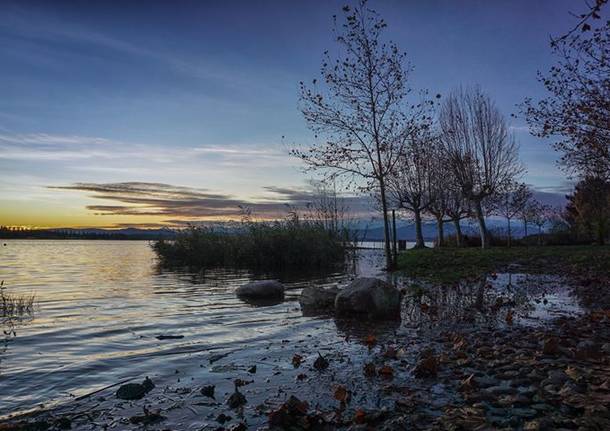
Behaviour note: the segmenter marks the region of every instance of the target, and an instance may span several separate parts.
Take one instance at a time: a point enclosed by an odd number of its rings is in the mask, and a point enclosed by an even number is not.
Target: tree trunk
[[[395,211],[396,210],[392,209],[392,241],[393,263],[393,267],[397,267],[397,258],[398,254],[397,249],[397,239],[396,220]]]
[[[385,243],[384,245],[386,261],[386,269],[389,270],[393,269],[391,249],[390,246],[389,221],[385,190],[385,183],[383,177],[379,178],[379,179],[382,208],[384,223],[384,239]]]
[[[542,225],[538,225],[538,245],[542,245]]]
[[[463,238],[461,229],[460,220],[459,218],[454,218],[453,221],[456,233],[456,246],[458,247],[462,247]]]
[[[423,237],[422,228],[421,211],[419,210],[415,210],[414,213],[415,222],[416,234],[416,242],[414,248],[425,248],[425,245]]]
[[[490,241],[489,234],[487,230],[484,216],[480,200],[475,201],[475,210],[477,219],[479,224],[481,240],[481,249],[486,249],[490,247]]]
[[[442,218],[443,217],[436,217],[437,223],[437,247],[443,247],[444,245],[444,222]]]
[[[512,219],[508,218],[507,219],[508,235],[508,239],[507,243],[508,247],[511,247],[511,220]]]
[[[524,237],[527,237],[528,233],[528,226],[527,221],[528,220],[524,219]]]

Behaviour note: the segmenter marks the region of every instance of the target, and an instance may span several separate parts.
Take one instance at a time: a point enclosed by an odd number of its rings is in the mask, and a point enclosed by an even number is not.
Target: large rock
[[[299,302],[303,311],[307,312],[326,311],[334,309],[335,301],[336,297],[339,292],[339,289],[335,287],[325,289],[319,286],[313,286],[304,288],[299,299]]]
[[[249,283],[236,289],[236,295],[243,298],[256,299],[283,299],[285,287],[279,282],[274,280],[262,280]]]
[[[337,314],[353,316],[364,316],[375,319],[400,319],[401,292],[392,285],[375,278],[358,278],[351,283],[337,294],[335,301],[335,309]]]

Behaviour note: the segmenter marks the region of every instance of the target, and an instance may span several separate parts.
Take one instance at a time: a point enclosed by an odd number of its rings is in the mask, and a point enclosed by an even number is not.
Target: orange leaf
[[[365,340],[365,344],[370,347],[374,346],[376,344],[377,340],[375,336],[373,335],[368,335]]]
[[[355,413],[354,422],[357,424],[364,424],[366,421],[366,413],[361,409],[357,409]]]
[[[509,310],[506,316],[506,322],[508,325],[512,325],[513,323],[513,316],[514,314],[512,310]]]
[[[302,356],[298,354],[294,354],[293,358],[292,359],[292,363],[295,368],[299,367],[303,361],[303,357]]]
[[[391,366],[385,365],[379,369],[378,373],[386,377],[392,377],[393,375],[393,369]]]
[[[345,387],[340,385],[335,389],[334,396],[334,398],[339,401],[343,403],[344,403],[348,402],[349,398],[349,394]]]

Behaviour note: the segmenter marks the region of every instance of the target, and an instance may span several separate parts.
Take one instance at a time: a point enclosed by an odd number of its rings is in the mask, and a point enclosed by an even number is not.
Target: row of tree
[[[488,247],[491,240],[484,220],[494,201],[502,194],[514,195],[512,187],[523,171],[518,155],[518,146],[510,132],[507,122],[492,100],[478,88],[460,89],[453,92],[440,104],[441,96],[429,97],[427,92],[420,92],[415,103],[412,99],[413,88],[408,84],[412,68],[395,43],[383,41],[382,35],[386,22],[362,0],[357,8],[344,7],[344,20],[339,24],[335,18],[336,40],[342,50],[338,56],[332,58],[327,51],[321,67],[322,84],[315,78],[310,86],[301,82],[300,108],[317,141],[314,145],[292,151],[312,169],[321,170],[331,176],[344,175],[357,187],[376,196],[383,216],[383,221],[387,267],[391,266],[389,209],[400,208],[413,214],[417,231],[418,246],[423,246],[421,227],[423,217],[431,215],[436,219],[439,230],[439,246],[443,241],[443,225],[446,220],[453,220],[460,239],[460,220],[466,217],[475,217],[479,224],[483,247]]]
[[[441,100],[440,94],[433,98],[423,91],[414,97],[409,80],[413,69],[395,43],[383,40],[385,21],[362,0],[356,8],[343,7],[344,19],[336,22],[334,29],[340,53],[334,56],[325,51],[321,69],[321,83],[315,78],[310,85],[301,82],[300,108],[315,137],[315,144],[292,150],[309,168],[323,171],[328,177],[345,176],[355,186],[375,196],[382,212],[387,266],[391,266],[389,209],[400,208],[412,214],[416,226],[418,246],[423,246],[421,227],[423,217],[434,217],[439,230],[439,245],[443,245],[443,224],[452,220],[459,242],[461,238],[460,220],[470,216],[478,222],[482,247],[489,247],[490,237],[485,218],[492,213],[507,218],[509,237],[511,220],[518,217],[538,225],[540,231],[555,211],[533,200],[529,189],[519,181],[524,171],[518,152],[519,148],[505,118],[490,97],[477,87],[455,90]],[[541,137],[564,137],[554,145],[563,154],[561,164],[587,183],[587,190],[595,185],[598,198],[593,211],[581,201],[576,190],[572,204],[562,215],[564,220],[582,220],[586,214],[597,214],[598,237],[603,240],[606,234],[608,198],[606,194],[610,172],[610,22],[585,37],[575,30],[553,42],[553,49],[561,56],[558,65],[552,68],[548,76],[540,75],[540,80],[550,93],[549,97],[537,102],[527,99],[522,108],[533,133]],[[606,1],[600,1],[583,17],[582,30],[589,31],[588,19],[599,19],[599,11]]]

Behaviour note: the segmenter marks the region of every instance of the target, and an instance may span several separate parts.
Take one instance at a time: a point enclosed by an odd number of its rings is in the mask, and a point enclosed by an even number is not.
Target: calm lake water
[[[150,375],[157,385],[179,394],[188,393],[182,386],[213,382],[228,394],[232,389],[231,379],[237,374],[248,378],[247,368],[256,363],[259,368],[257,379],[282,373],[285,385],[295,384],[290,358],[296,350],[314,360],[318,352],[340,349],[351,360],[344,363],[344,373],[349,376],[354,365],[369,352],[362,340],[373,329],[381,341],[384,329],[389,337],[398,337],[411,343],[427,341],[422,329],[441,320],[463,319],[472,325],[474,304],[497,304],[497,297],[508,298],[515,311],[515,323],[534,324],[557,315],[578,313],[580,309],[570,294],[555,277],[501,274],[489,280],[484,289],[478,285],[428,291],[424,296],[406,297],[402,325],[359,329],[327,316],[303,316],[297,301],[301,288],[310,285],[345,285],[355,274],[381,276],[383,257],[380,250],[362,250],[355,268],[343,273],[297,279],[282,277],[288,289],[285,301],[276,305],[257,307],[241,301],[234,294],[235,288],[257,277],[246,271],[209,271],[199,274],[158,270],[149,243],[140,241],[12,241],[0,247],[0,277],[10,293],[36,294],[37,308],[33,316],[17,323],[15,336],[0,351],[0,416],[44,406],[59,404],[127,379],[139,380]],[[262,383],[250,397],[264,399],[269,389]],[[505,310],[481,316],[503,322]],[[180,417],[173,425],[186,430],[190,418]],[[192,415],[192,429],[201,429],[200,413]],[[180,339],[158,340],[160,335],[184,336]],[[395,279],[400,288],[408,286],[407,280]],[[420,300],[431,305],[424,313]]]
[[[323,277],[310,277],[306,280],[285,280],[288,289],[285,302],[274,306],[255,307],[236,299],[233,289],[257,277],[245,271],[210,271],[198,274],[157,270],[154,254],[146,241],[103,241],[5,240],[6,246],[0,247],[0,277],[10,293],[35,293],[38,306],[33,318],[16,325],[17,334],[0,353],[0,415],[70,399],[124,379],[146,375],[172,374],[189,356],[202,352],[220,352],[244,347],[245,342],[251,350],[274,340],[284,339],[296,331],[307,331],[321,323],[314,318],[303,317],[296,301],[302,287],[313,283],[325,286],[344,282],[350,274],[333,274]],[[370,258],[362,260],[360,265],[369,274],[377,273],[378,251],[369,251]],[[183,340],[157,340],[158,335],[183,335]]]

